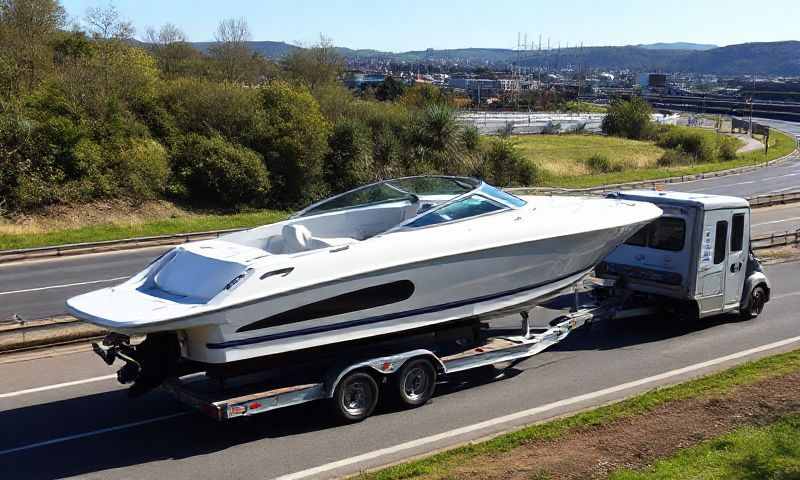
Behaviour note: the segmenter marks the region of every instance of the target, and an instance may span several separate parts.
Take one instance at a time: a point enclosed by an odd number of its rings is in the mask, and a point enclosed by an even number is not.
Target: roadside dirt
[[[89,225],[108,224],[133,225],[161,219],[192,216],[193,214],[167,201],[150,201],[139,204],[135,204],[121,200],[111,200],[109,201],[98,201],[83,205],[52,205],[33,213],[16,215],[11,218],[0,217],[0,234],[32,234],[55,230],[84,227]]]
[[[652,464],[655,460],[675,454],[677,450],[688,447],[746,425],[762,425],[770,423],[785,415],[800,412],[800,372],[739,388],[726,395],[674,402],[664,405],[647,414],[618,420],[603,426],[582,429],[552,441],[535,441],[506,453],[492,456],[489,461],[484,457],[473,459],[451,472],[451,478],[490,479],[602,479],[618,468],[642,468]]]

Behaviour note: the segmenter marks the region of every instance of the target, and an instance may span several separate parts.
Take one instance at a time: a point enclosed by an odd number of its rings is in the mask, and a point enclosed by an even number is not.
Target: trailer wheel
[[[403,366],[396,376],[395,387],[397,399],[402,407],[411,408],[420,406],[428,402],[432,396],[436,385],[437,371],[431,361],[425,358],[418,358],[409,361]]]
[[[348,374],[340,381],[335,390],[333,398],[333,405],[338,415],[347,422],[352,423],[362,421],[372,414],[377,404],[379,395],[378,385],[372,376],[362,371],[356,371]]]
[[[762,313],[767,297],[766,291],[763,286],[759,285],[752,290],[750,294],[750,299],[747,307],[740,312],[742,318],[747,319],[755,318]]]

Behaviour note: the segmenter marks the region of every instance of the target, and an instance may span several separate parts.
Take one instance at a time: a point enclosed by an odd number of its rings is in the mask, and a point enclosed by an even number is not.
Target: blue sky
[[[218,21],[224,17],[246,17],[255,40],[273,40],[304,44],[313,43],[322,32],[339,46],[397,51],[437,48],[482,47],[515,48],[518,32],[528,32],[528,42],[551,39],[551,44],[618,45],[680,41],[723,45],[756,41],[800,40],[800,0],[773,0],[769,2],[742,0],[591,1],[587,0],[557,1],[549,0],[505,1],[501,0],[402,0],[398,1],[332,0],[257,1],[253,0],[117,0],[113,3],[137,27],[137,33],[142,34],[147,26],[158,26],[169,21],[178,25],[192,41],[211,40]],[[76,20],[83,17],[88,7],[109,5],[107,0],[61,0],[69,15]]]

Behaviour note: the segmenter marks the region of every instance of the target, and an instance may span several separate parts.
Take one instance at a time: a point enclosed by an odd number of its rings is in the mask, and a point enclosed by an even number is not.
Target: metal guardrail
[[[757,237],[751,239],[751,245],[753,250],[762,250],[777,247],[795,245],[800,244],[800,228],[793,231],[789,231],[782,233],[775,233],[768,235]]]

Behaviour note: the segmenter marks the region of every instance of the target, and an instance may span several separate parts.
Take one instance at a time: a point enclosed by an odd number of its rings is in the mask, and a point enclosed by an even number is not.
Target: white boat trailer
[[[578,306],[578,291],[575,287],[573,311],[552,321],[549,327],[533,327],[528,311],[522,312],[521,331],[515,336],[488,336],[478,344],[441,356],[426,348],[413,349],[384,356],[353,358],[329,367],[313,381],[289,382],[275,374],[263,373],[234,377],[225,381],[224,385],[216,384],[203,373],[168,380],[160,386],[180,401],[191,406],[220,421],[238,417],[253,415],[316,400],[331,399],[335,412],[343,419],[350,422],[359,421],[369,416],[375,408],[382,390],[378,384],[390,387],[393,399],[403,407],[415,407],[426,403],[433,394],[437,379],[452,374],[497,365],[512,365],[541,352],[565,339],[572,331],[598,320],[651,313],[652,309],[637,309],[618,311],[619,298],[611,298],[598,304]],[[607,281],[593,280],[596,286],[609,286]]]

